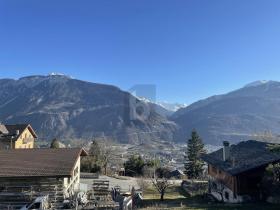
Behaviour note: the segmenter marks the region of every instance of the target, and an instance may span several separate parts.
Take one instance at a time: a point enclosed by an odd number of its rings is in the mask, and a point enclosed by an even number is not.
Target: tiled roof
[[[75,148],[67,148],[63,149],[30,149],[0,150],[0,178],[3,177],[60,177],[71,176],[73,170],[77,160],[79,156],[83,156],[87,155],[83,149]]]
[[[240,144],[230,146],[230,160],[226,161],[223,161],[223,149],[221,149],[212,153],[202,156],[202,159],[206,162],[232,175],[236,175],[243,172],[256,168],[268,165],[268,164],[280,161],[280,153],[276,153],[272,152],[268,149],[269,143],[262,142],[251,140],[247,141],[238,143]]]

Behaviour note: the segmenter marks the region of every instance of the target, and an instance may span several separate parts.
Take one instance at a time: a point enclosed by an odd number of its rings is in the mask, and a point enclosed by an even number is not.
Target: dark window
[[[227,192],[225,192],[225,199],[227,199],[228,201],[229,197],[229,193]]]
[[[247,187],[249,190],[253,190],[257,189],[258,184],[261,182],[261,178],[257,177],[252,177],[248,178],[246,182],[247,182]]]

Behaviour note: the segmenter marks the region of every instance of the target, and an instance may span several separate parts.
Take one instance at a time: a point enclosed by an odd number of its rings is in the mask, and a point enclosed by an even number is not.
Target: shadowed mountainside
[[[9,79],[0,79],[0,120],[5,123],[31,123],[41,139],[50,139],[54,137],[63,138],[78,138],[90,140],[94,137],[104,137],[121,142],[126,142],[133,143],[147,141],[160,138],[166,140],[173,140],[173,133],[176,129],[176,125],[157,113],[150,104],[140,101],[129,93],[121,90],[114,86],[92,83],[78,80],[62,75],[51,75],[47,76],[33,76],[21,78],[17,80]],[[144,117],[142,109],[148,110],[148,115]]]
[[[179,127],[178,131],[176,132],[175,139],[178,141],[184,141],[194,127],[196,128],[206,143],[215,144],[221,144],[222,141],[229,140],[235,142],[252,138],[256,138],[256,134],[262,133],[266,131],[270,131],[274,134],[280,133],[280,82],[270,81],[265,82],[261,81],[249,84],[242,88],[224,95],[213,96],[204,100],[199,101],[188,106],[174,113],[171,119],[177,123]]]

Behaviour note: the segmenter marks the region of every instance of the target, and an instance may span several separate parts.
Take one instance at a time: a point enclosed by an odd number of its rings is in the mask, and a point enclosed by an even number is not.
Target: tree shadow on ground
[[[148,209],[166,209],[197,210],[280,210],[280,205],[273,205],[265,203],[259,203],[237,204],[226,204],[212,201],[208,199],[206,195],[202,195],[190,196],[179,186],[178,187],[174,187],[172,191],[177,192],[178,198],[174,197],[174,198],[167,197],[164,201],[160,201],[160,199],[147,199],[142,201],[139,207],[143,209],[147,208]]]

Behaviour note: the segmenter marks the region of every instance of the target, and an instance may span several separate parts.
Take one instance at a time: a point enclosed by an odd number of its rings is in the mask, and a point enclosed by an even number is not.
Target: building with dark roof
[[[208,164],[209,186],[210,193],[216,198],[221,201],[235,203],[246,201],[248,199],[256,199],[260,197],[260,184],[264,176],[265,170],[268,165],[280,162],[280,154],[272,152],[269,148],[269,143],[262,142],[251,140],[244,142],[240,142],[239,144],[230,146],[228,142],[224,142],[224,147],[221,149],[212,153],[202,156],[202,159]]]
[[[34,148],[34,143],[37,136],[31,125],[27,124],[18,124],[8,125],[0,124],[0,149],[27,149]]]
[[[0,204],[2,205],[8,202],[21,200],[21,203],[28,202],[27,198],[33,200],[36,196],[45,195],[49,195],[51,201],[54,202],[62,201],[66,197],[71,196],[75,191],[79,189],[80,177],[80,156],[86,156],[87,154],[83,149],[73,148],[66,148],[64,149],[50,149],[6,150],[0,150]]]

